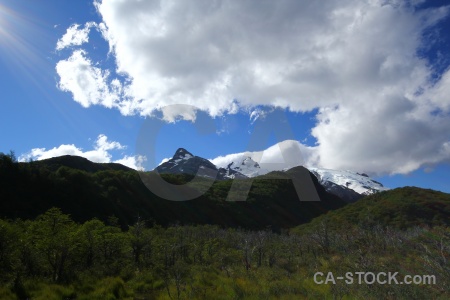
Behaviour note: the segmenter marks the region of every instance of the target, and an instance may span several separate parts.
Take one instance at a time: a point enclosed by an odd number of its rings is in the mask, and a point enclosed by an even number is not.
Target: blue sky
[[[221,5],[175,1],[173,6],[167,6],[165,1],[95,1],[17,1],[0,0],[0,59],[1,97],[0,124],[3,129],[0,140],[0,152],[15,151],[18,156],[37,159],[60,154],[80,154],[97,161],[117,161],[133,165],[140,164],[135,149],[140,129],[146,120],[162,117],[164,125],[156,138],[155,162],[170,157],[178,147],[184,147],[196,155],[209,158],[247,151],[258,151],[249,146],[252,131],[274,108],[286,115],[292,134],[280,133],[281,137],[298,140],[316,154],[313,163],[325,168],[346,169],[369,173],[388,187],[414,185],[450,192],[450,71],[450,13],[445,1],[394,1],[390,4],[327,0],[320,6],[294,1],[284,1],[261,3],[257,1],[237,2],[220,1]],[[208,118],[214,120],[215,132],[205,135],[197,132],[192,122],[194,115],[198,122]],[[266,148],[280,141],[273,136],[263,143]],[[187,104],[196,109],[176,110],[178,104]],[[266,124],[268,128],[276,128],[276,124]]]

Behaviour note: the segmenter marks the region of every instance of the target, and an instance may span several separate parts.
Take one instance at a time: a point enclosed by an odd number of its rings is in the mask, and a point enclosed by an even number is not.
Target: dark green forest
[[[200,199],[180,203],[159,199],[143,186],[137,173],[122,166],[111,164],[95,164],[83,159],[63,158],[47,161],[19,163],[10,155],[0,155],[0,299],[450,299],[450,194],[410,187],[378,193],[347,205],[318,187],[321,203],[305,203],[298,200],[286,175],[280,172],[277,180],[255,180],[247,203],[230,203],[225,200],[230,181],[216,182],[207,194]],[[332,284],[316,284],[313,279],[316,272],[332,272],[337,276],[360,271],[369,272],[399,272],[398,279],[406,275],[434,275],[436,284],[346,284],[343,280]],[[188,181],[190,176],[164,176],[168,182],[182,184]]]
[[[281,172],[270,174],[270,180],[263,176],[255,180],[241,180],[240,183],[253,182],[247,201],[226,201],[232,180],[215,181],[207,193],[196,199],[188,201],[170,201],[157,197],[144,185],[138,172],[117,164],[103,164],[93,163],[84,158],[71,156],[66,156],[28,163],[17,163],[7,154],[0,157],[0,217],[30,219],[34,218],[53,207],[58,207],[65,213],[70,214],[75,221],[82,222],[95,218],[105,221],[111,216],[117,217],[123,229],[132,224],[138,216],[164,226],[176,223],[181,225],[200,224],[213,224],[225,227],[241,227],[251,229],[264,229],[270,225],[275,230],[290,228],[307,222],[329,210],[343,207],[345,202],[324,190],[315,177],[311,175],[321,200],[317,202],[300,201],[290,178],[301,170],[293,169],[285,173]],[[192,175],[161,174],[163,178],[170,183],[179,185],[187,183],[192,179]],[[204,179],[206,185],[209,179]]]

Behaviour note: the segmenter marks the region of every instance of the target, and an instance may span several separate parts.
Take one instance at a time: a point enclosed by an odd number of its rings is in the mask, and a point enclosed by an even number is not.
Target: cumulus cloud
[[[91,161],[99,163],[111,163],[109,162],[119,163],[131,168],[138,170],[143,170],[143,164],[146,159],[144,156],[129,156],[125,155],[123,158],[116,160],[112,160],[112,155],[109,151],[116,150],[124,150],[126,147],[115,141],[109,141],[106,135],[100,134],[94,144],[94,150],[85,151],[73,144],[64,144],[47,150],[46,148],[34,148],[29,153],[23,154],[19,157],[19,161],[25,162],[31,160],[41,160],[66,155],[71,155],[84,157]]]
[[[250,157],[259,164],[261,168],[270,171],[286,169],[301,165],[310,166],[317,165],[317,158],[315,148],[306,146],[297,141],[291,140],[285,140],[274,145],[262,151],[248,151],[240,153],[235,153],[217,157],[209,160],[217,166],[225,168],[232,162],[239,162],[248,157]]]
[[[116,107],[120,108],[124,105],[118,103],[121,91],[121,83],[117,80],[113,80],[109,83],[109,72],[94,66],[87,56],[85,51],[76,49],[68,59],[59,61],[56,66],[56,71],[60,77],[59,88],[64,91],[71,92],[74,100],[81,104],[84,108],[94,104],[102,105],[109,108]]]
[[[120,159],[114,161],[114,163],[118,163],[128,167],[137,170],[142,171],[144,170],[143,165],[145,163],[146,159],[145,157],[140,155],[135,155],[137,156],[126,156]]]
[[[81,30],[79,24],[74,24],[68,28],[66,32],[57,42],[56,46],[56,50],[62,50],[62,49],[74,46],[79,46],[89,41],[89,34],[92,27],[96,27],[98,25],[94,22],[88,22]]]
[[[318,142],[315,148],[318,165],[323,167],[353,169],[375,173],[406,173],[425,165],[450,160],[446,146],[450,139],[449,96],[450,71],[446,71],[436,80],[432,79],[434,68],[426,58],[417,54],[432,41],[424,39],[424,33],[449,15],[449,6],[425,9],[416,8],[422,1],[388,1],[330,0],[307,2],[291,0],[269,1],[149,1],[93,0],[101,18],[98,28],[110,47],[110,55],[114,56],[116,79],[111,73],[91,61],[84,50],[75,50],[71,57],[58,63],[57,72],[60,77],[59,88],[73,94],[73,99],[84,106],[95,105],[117,108],[124,114],[152,115],[155,110],[161,110],[167,121],[173,121],[177,115],[194,121],[196,110],[184,111],[163,110],[164,106],[174,104],[189,104],[214,116],[235,112],[241,109],[255,112],[250,119],[254,123],[259,114],[250,108],[262,105],[287,108],[293,111],[308,111],[318,108],[317,123],[311,132]],[[70,36],[83,36],[79,40],[84,43],[87,39],[84,35],[84,29],[73,27],[62,45],[76,45],[78,40]]]

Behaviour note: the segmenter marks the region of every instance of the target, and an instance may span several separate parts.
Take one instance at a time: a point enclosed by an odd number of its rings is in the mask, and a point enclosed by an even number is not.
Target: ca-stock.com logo
[[[198,171],[192,180],[183,185],[172,184],[164,180],[156,170],[150,171],[155,164],[155,150],[158,133],[167,123],[157,118],[147,118],[140,129],[136,145],[136,155],[147,157],[144,164],[145,171],[139,171],[140,178],[146,187],[154,194],[163,199],[174,201],[185,201],[197,198],[205,194],[214,183],[214,179],[209,180],[202,175],[202,168]],[[287,139],[295,139],[284,111],[276,110],[266,114],[264,118],[260,118],[255,121],[253,131],[251,132],[247,149],[264,149],[270,136],[274,134],[278,142]],[[321,201],[307,169],[301,167],[300,171],[290,176],[300,201]],[[280,151],[285,163],[261,162],[262,156],[251,158],[263,168],[271,170],[280,170],[287,165],[303,165],[304,160],[301,152],[294,158],[287,155],[287,148],[280,144]],[[246,201],[254,179],[248,179],[234,179],[227,197],[227,201]],[[217,130],[213,119],[203,113],[201,118],[197,117],[193,123],[196,130],[199,135],[215,134]],[[200,111],[195,106],[182,104],[176,104],[165,107],[165,109],[196,111]],[[214,177],[218,174],[217,170],[209,170],[208,175]],[[265,175],[264,180],[276,179]]]

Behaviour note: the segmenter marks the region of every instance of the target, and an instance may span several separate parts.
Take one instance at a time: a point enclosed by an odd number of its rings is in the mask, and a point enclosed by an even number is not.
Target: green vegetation
[[[232,184],[232,180],[216,181],[205,195],[189,201],[170,201],[157,197],[144,185],[138,172],[116,164],[97,164],[80,157],[64,156],[36,162],[18,163],[8,155],[0,154],[0,217],[11,218],[33,219],[53,207],[58,207],[78,222],[84,222],[94,218],[107,222],[110,216],[115,216],[123,229],[134,222],[137,216],[153,221],[162,226],[173,224],[214,224],[226,227],[261,229],[271,226],[276,230],[292,227],[307,222],[329,210],[336,209],[345,205],[341,199],[328,193],[314,180],[322,202],[303,202],[299,200],[291,180],[285,175],[277,179],[254,179],[247,201],[227,201],[227,196]],[[185,184],[192,179],[192,175],[183,175],[163,174],[163,178],[171,184]],[[205,178],[199,185],[207,183]]]
[[[307,231],[321,223],[327,223],[334,228],[341,229],[356,227],[362,227],[387,226],[400,229],[406,229],[417,226],[444,226],[446,227],[450,225],[450,194],[414,187],[405,187],[382,192],[364,198],[337,210],[331,211],[315,219],[310,223],[300,226],[296,230],[300,232]]]
[[[112,164],[103,165],[68,157],[38,162],[18,163],[12,153],[8,155],[0,154],[0,299],[450,299],[450,194],[410,187],[379,193],[347,205],[317,186],[321,201],[316,203],[300,202],[287,175],[296,175],[282,172],[271,174],[271,180],[255,180],[247,202],[227,202],[226,197],[233,181],[216,182],[206,195],[192,201],[176,202],[159,199],[144,186],[137,172]],[[437,284],[347,284],[341,280],[327,284],[314,283],[315,272],[333,272],[334,276],[344,276],[348,272],[399,273],[397,278],[400,282],[405,275],[433,275]],[[184,184],[193,177],[185,175],[166,175],[163,179],[174,184]]]
[[[223,229],[212,225],[159,227],[139,219],[126,230],[93,219],[80,224],[74,222],[58,209],[53,208],[33,220],[0,220],[0,299],[246,299],[447,299],[450,295],[450,231],[448,227],[414,227],[404,230],[378,226],[340,230],[333,229],[324,223],[301,234],[285,232],[277,234],[267,230],[253,231],[234,229]],[[346,284],[340,281],[335,284],[319,285],[313,282],[315,272],[332,272],[338,276],[357,271],[374,272],[399,272],[399,279],[408,274],[435,275],[437,280],[435,285],[412,285]]]

